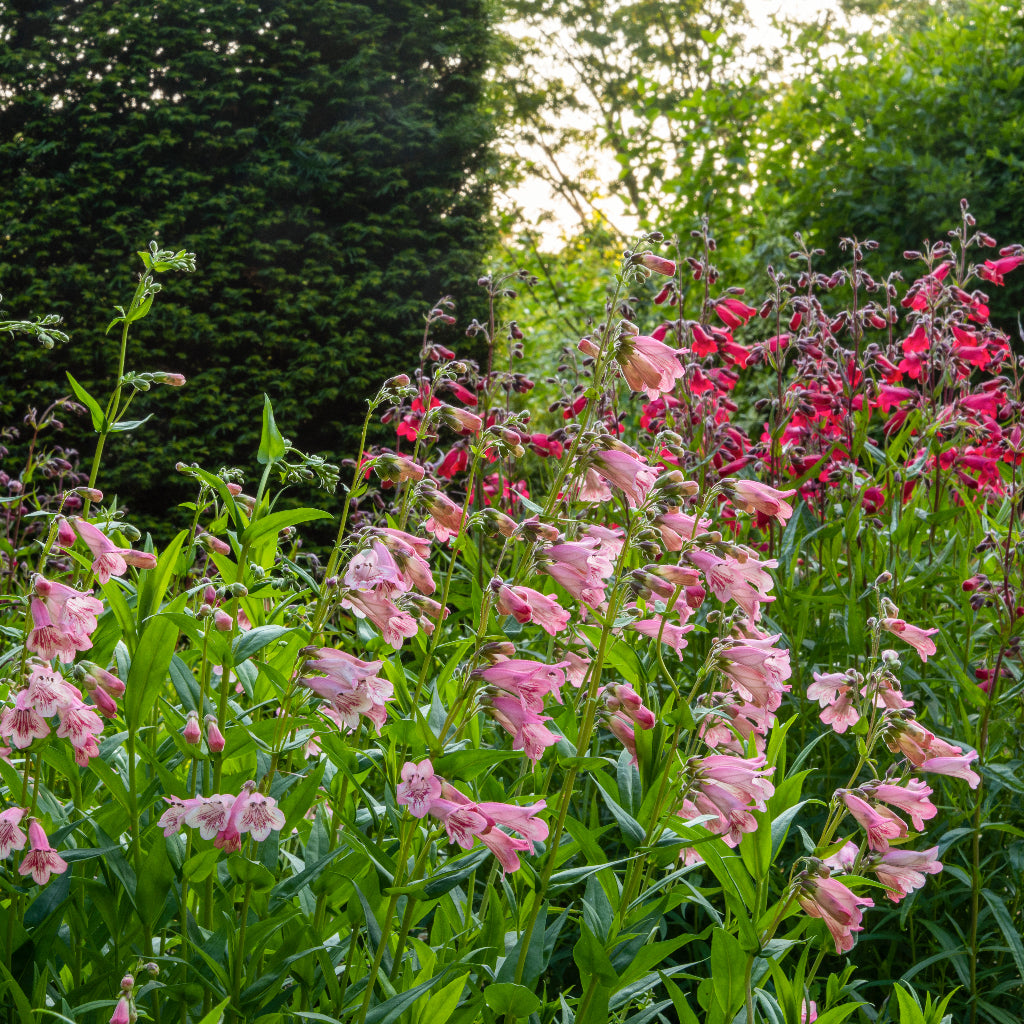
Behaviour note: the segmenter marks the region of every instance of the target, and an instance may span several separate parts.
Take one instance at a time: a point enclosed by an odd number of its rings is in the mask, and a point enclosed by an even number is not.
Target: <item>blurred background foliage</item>
[[[846,0],[805,23],[766,18],[764,6],[741,1],[447,0],[441,3],[210,2],[198,13],[182,5],[29,3],[1,0],[0,205],[4,224],[0,284],[10,315],[64,314],[74,339],[57,358],[88,387],[100,386],[114,347],[103,334],[111,295],[130,291],[120,272],[125,254],[154,238],[198,252],[201,269],[186,303],[163,303],[134,341],[129,368],[183,371],[191,382],[181,394],[151,393],[139,404],[166,424],[158,438],[144,429],[118,439],[118,471],[105,482],[141,511],[159,504],[174,460],[249,465],[263,392],[270,392],[284,430],[298,445],[338,459],[349,449],[373,382],[405,365],[418,343],[425,311],[443,294],[455,294],[462,325],[483,312],[473,282],[488,261],[526,267],[540,278],[520,312],[541,324],[534,348],[549,362],[602,306],[609,257],[640,226],[684,241],[703,214],[711,219],[724,285],[763,288],[768,264],[782,265],[796,230],[836,262],[840,236],[876,239],[878,268],[900,264],[901,253],[955,225],[961,196],[1001,244],[1024,238],[1024,23],[1018,6],[991,0]],[[39,406],[56,397],[51,357],[22,345],[8,353],[1,403],[5,420],[17,419],[26,393]],[[1014,281],[994,299],[995,320],[1012,329],[1023,295]]]
[[[685,240],[703,214],[711,219],[724,286],[764,287],[766,266],[782,264],[797,229],[838,264],[839,237],[875,238],[879,268],[955,224],[961,196],[1001,244],[1024,238],[1024,23],[1017,5],[990,0],[845,0],[804,23],[766,17],[770,5],[734,1],[444,0],[440,3],[212,0],[198,11],[183,5],[0,1],[0,217],[0,288],[11,316],[63,313],[74,339],[56,358],[90,389],[106,377],[115,344],[103,334],[112,295],[131,293],[119,267],[151,238],[199,253],[200,270],[185,302],[164,302],[134,339],[128,368],[184,372],[190,384],[181,394],[151,392],[139,404],[165,426],[118,437],[117,469],[105,482],[139,511],[160,507],[174,461],[250,465],[263,393],[270,393],[285,433],[298,445],[338,460],[351,447],[371,388],[416,353],[424,314],[443,293],[456,296],[460,325],[483,313],[474,280],[489,263],[526,267],[540,279],[519,310],[535,324],[534,348],[549,363],[602,307],[609,258],[639,226]],[[8,352],[0,404],[8,422],[57,396],[51,355],[19,345]],[[1013,281],[994,305],[995,320],[1012,329],[1022,289]],[[87,453],[92,442],[81,429],[68,438]]]
[[[141,397],[136,407],[162,424],[117,437],[103,484],[138,512],[163,510],[177,460],[253,466],[264,391],[271,395],[283,432],[299,446],[338,460],[355,448],[368,394],[407,363],[423,332],[423,314],[444,293],[475,302],[478,266],[494,235],[489,215],[495,171],[494,118],[485,101],[484,76],[491,63],[491,21],[483,0],[337,2],[333,0],[209,0],[203,4],[4,2],[0,3],[0,288],[8,311],[21,319],[52,311],[64,315],[73,342],[55,354],[12,345],[6,350],[1,412],[8,423],[22,416],[26,400],[43,407],[63,387],[65,368],[103,399],[110,390],[118,338],[104,335],[115,301],[128,304],[135,282],[125,276],[126,256],[153,240],[200,254],[193,285],[157,307],[132,338],[128,369],[182,371],[190,384],[172,394],[162,388]],[[94,444],[82,428],[66,435],[87,456]]]

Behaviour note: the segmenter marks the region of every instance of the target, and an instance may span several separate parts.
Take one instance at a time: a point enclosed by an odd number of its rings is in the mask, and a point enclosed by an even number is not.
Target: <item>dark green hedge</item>
[[[0,238],[0,287],[7,312],[22,319],[52,311],[64,314],[73,341],[53,354],[32,350],[30,341],[6,342],[0,399],[4,422],[66,389],[64,369],[107,395],[118,339],[103,334],[115,303],[128,304],[140,264],[134,253],[155,237],[164,247],[196,251],[200,265],[195,276],[161,275],[164,288],[150,316],[134,327],[128,369],[182,371],[190,380],[184,391],[161,389],[140,397],[133,415],[157,413],[139,433],[114,437],[100,485],[119,491],[135,508],[157,507],[178,459],[250,465],[258,438],[263,391],[270,393],[281,428],[300,446],[338,458],[352,454],[353,423],[362,421],[365,397],[381,379],[414,361],[426,309],[443,293],[465,294],[464,316],[488,241],[493,125],[481,98],[491,39],[483,0],[406,0],[154,3],[149,0],[0,3]]]

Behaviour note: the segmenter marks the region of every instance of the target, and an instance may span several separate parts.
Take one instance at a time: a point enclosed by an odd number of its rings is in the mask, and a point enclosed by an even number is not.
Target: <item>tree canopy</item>
[[[154,393],[145,402],[166,404],[164,437],[156,439],[144,430],[118,441],[123,492],[162,488],[175,461],[246,462],[258,436],[262,391],[272,395],[281,427],[298,444],[339,456],[366,409],[362,399],[390,369],[405,365],[422,332],[422,314],[444,293],[467,294],[488,244],[494,124],[483,99],[491,30],[483,0],[443,0],[425,5],[407,0],[208,0],[203,4],[3,2],[0,6],[0,216],[5,226],[0,258],[0,289],[12,314],[64,313],[73,341],[54,356],[87,386],[110,383],[116,342],[103,334],[112,306],[132,294],[124,269],[151,238],[198,253],[200,271],[186,283],[177,278],[132,339],[129,368],[182,371],[190,383],[169,402]],[[22,344],[8,359],[2,411],[11,418],[28,395],[41,402],[42,354]]]

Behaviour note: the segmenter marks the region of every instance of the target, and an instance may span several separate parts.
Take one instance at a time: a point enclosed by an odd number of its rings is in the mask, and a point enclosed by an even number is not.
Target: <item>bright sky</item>
[[[571,228],[577,223],[576,216],[566,201],[556,196],[544,182],[532,179],[513,191],[510,198],[523,209],[529,221],[537,223],[542,213],[550,212],[554,219],[539,223],[543,248],[550,251],[558,251],[565,228]],[[771,17],[780,13],[798,20],[810,21],[826,10],[836,10],[836,0],[747,0],[747,7],[755,26],[754,30],[765,44],[769,44],[780,38],[769,25]],[[596,203],[623,231],[631,231],[635,226],[615,199],[608,198]],[[615,179],[619,169],[613,159],[609,158],[606,167],[602,168],[608,180]]]

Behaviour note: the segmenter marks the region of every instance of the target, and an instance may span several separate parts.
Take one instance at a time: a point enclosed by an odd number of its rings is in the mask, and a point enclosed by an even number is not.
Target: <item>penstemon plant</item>
[[[559,395],[546,414],[531,408],[523,331],[501,313],[530,275],[486,276],[488,322],[470,324],[483,367],[435,342],[434,325],[455,320],[448,299],[428,312],[417,372],[389,379],[371,400],[331,550],[318,559],[301,551],[296,529],[328,514],[280,500],[299,481],[335,490],[339,469],[290,445],[266,399],[253,488],[240,471],[177,465],[196,484],[187,527],[157,550],[98,489],[110,439],[146,423],[123,419],[137,392],[179,377],[125,370],[126,333],[152,305],[155,273],[195,270],[194,256],[151,248],[122,326],[114,389],[104,405],[71,380],[98,437],[87,484],[36,499],[42,530],[7,538],[0,721],[1,1003],[10,1020],[135,1021],[560,1022],[942,1021],[952,1000],[994,1021],[1024,962],[1004,925],[1019,911],[985,875],[982,833],[1016,834],[1006,802],[1006,734],[997,712],[1019,697],[1019,393],[970,380],[1011,358],[968,280],[994,280],[1024,261],[1016,247],[978,268],[966,212],[960,239],[922,255],[929,273],[908,291],[907,368],[893,370],[896,281],[884,283],[885,304],[861,302],[864,244],[851,242],[852,270],[824,278],[810,253],[795,284],[780,274],[761,317],[776,333],[746,347],[734,339],[759,311],[719,284],[708,225],[696,233],[698,256],[672,259],[652,251],[665,240],[651,232],[626,252],[602,316],[550,383]],[[853,968],[885,901],[907,908],[945,876],[939,850],[958,853],[954,883],[968,890],[969,927],[938,956],[972,958],[960,992],[922,985],[915,969],[860,979]],[[756,444],[739,423],[738,373],[765,370],[765,433]],[[977,614],[969,657],[989,657],[980,688],[949,649],[950,626],[969,601]],[[638,297],[653,278],[679,316],[644,335]],[[941,661],[968,710],[957,719],[921,673]],[[964,586],[907,602],[923,571],[945,582],[947,562]],[[852,311],[828,315],[814,289],[851,283]],[[366,445],[374,418],[397,425],[392,448]],[[868,378],[876,370],[916,374],[920,391]],[[949,542],[950,513],[969,510],[971,530]],[[887,332],[887,356],[865,339],[868,325]],[[688,320],[684,268],[700,285]],[[892,511],[888,536],[874,524],[883,504]],[[932,842],[920,834],[957,820]]]

